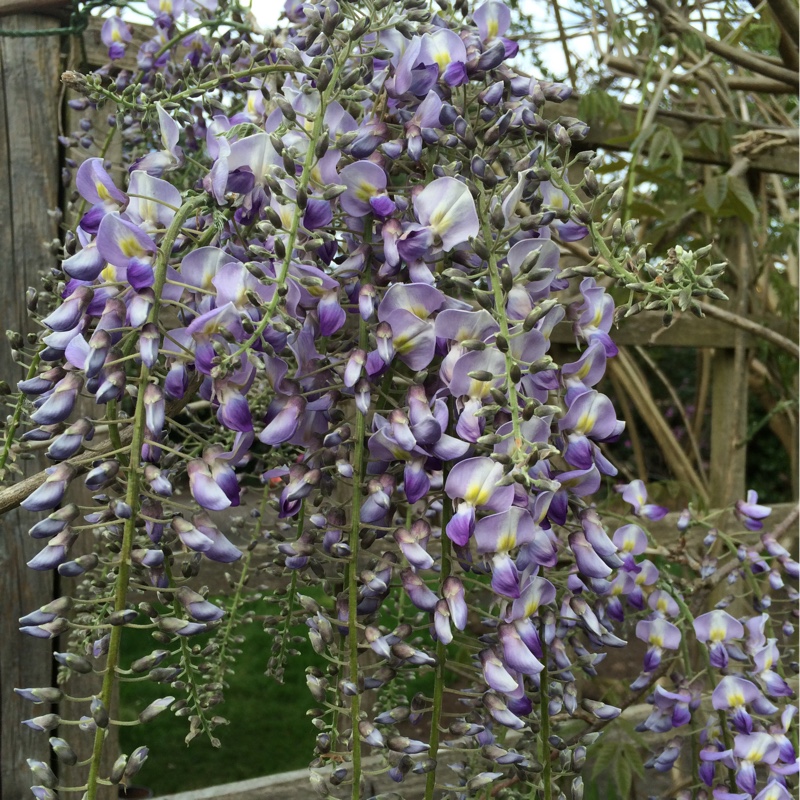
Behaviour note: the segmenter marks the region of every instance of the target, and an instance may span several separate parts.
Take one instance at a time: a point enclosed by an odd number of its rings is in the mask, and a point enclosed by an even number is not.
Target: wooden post
[[[745,332],[736,330],[733,349],[717,349],[712,358],[712,386],[710,486],[710,502],[712,508],[721,508],[744,497],[745,485],[748,381],[747,341]],[[742,316],[747,316],[751,272],[749,267],[750,255],[746,237],[751,236],[749,227],[743,226],[743,230],[735,232],[731,248],[731,263],[738,266],[738,284],[735,299],[735,312]]]
[[[0,280],[3,295],[0,301],[2,328],[25,332],[31,330],[25,308],[25,288],[41,284],[40,272],[56,265],[46,246],[58,235],[57,219],[47,213],[59,207],[60,166],[57,139],[60,83],[60,40],[58,36],[11,37],[0,36]],[[20,720],[50,712],[49,708],[21,700],[12,690],[16,687],[52,686],[53,664],[51,643],[19,634],[17,618],[52,600],[55,582],[51,572],[34,572],[25,565],[41,547],[26,532],[39,517],[18,509],[4,516],[0,522],[0,607],[2,611],[0,618],[0,796],[11,799],[30,797],[31,775],[25,760],[32,757],[49,761],[48,736],[21,726]],[[9,31],[32,31],[51,28],[61,23],[34,6],[29,14],[0,0],[0,28]],[[0,345],[0,374],[10,380],[22,377],[20,368],[12,362],[7,342]],[[22,462],[32,472],[42,467],[34,462]]]

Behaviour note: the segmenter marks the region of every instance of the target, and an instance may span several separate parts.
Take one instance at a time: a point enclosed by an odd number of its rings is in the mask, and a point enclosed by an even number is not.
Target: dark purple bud
[[[60,762],[73,767],[78,761],[77,755],[73,750],[67,741],[62,738],[52,736],[49,740],[51,747]]]
[[[95,696],[92,699],[90,703],[90,711],[92,718],[97,726],[100,728],[107,728],[109,723],[109,716],[108,711],[101,699]]]
[[[128,759],[128,764],[125,770],[124,778],[129,779],[139,772],[139,771],[147,759],[149,752],[147,747],[142,746],[135,749]]]
[[[84,482],[87,488],[92,491],[96,491],[108,485],[116,476],[119,471],[120,464],[117,460],[111,459],[102,462],[91,470],[85,477]]]
[[[64,378],[58,382],[52,392],[31,416],[31,420],[38,425],[52,425],[64,421],[72,412],[79,392],[82,386],[82,379],[77,373],[71,372],[66,374]]]
[[[36,731],[42,732],[51,730],[55,728],[60,724],[61,720],[57,714],[52,713],[21,721],[23,724]]]
[[[139,353],[143,363],[149,368],[153,367],[157,360],[160,343],[160,335],[157,326],[152,323],[147,323],[142,327],[138,343]]]
[[[44,511],[54,509],[61,501],[71,480],[76,475],[76,469],[65,463],[46,469],[47,478],[44,483],[19,504],[28,511]]]
[[[105,404],[113,400],[120,400],[124,395],[126,379],[124,370],[121,367],[115,366],[103,374],[100,384],[95,394],[95,400],[97,404]]]
[[[144,709],[140,713],[138,718],[140,723],[145,723],[150,721],[160,714],[163,711],[170,707],[175,700],[175,698],[171,696],[160,698],[152,702]]]
[[[49,315],[43,319],[42,323],[52,330],[61,332],[71,330],[76,327],[95,293],[89,286],[79,285],[69,297]]]
[[[175,596],[190,616],[199,621],[204,622],[211,622],[221,618],[224,614],[223,610],[206,600],[203,596],[186,586],[181,586]]]
[[[32,538],[49,538],[59,533],[79,516],[79,511],[77,506],[73,502],[54,512],[44,519],[34,525],[28,532]]]

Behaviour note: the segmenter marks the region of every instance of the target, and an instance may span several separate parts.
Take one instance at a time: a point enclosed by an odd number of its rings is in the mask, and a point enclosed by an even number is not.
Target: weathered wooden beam
[[[57,221],[47,212],[58,208],[60,169],[57,143],[59,94],[60,46],[58,36],[18,37],[0,36],[0,254],[0,281],[3,290],[1,327],[23,332],[31,330],[25,306],[26,287],[40,284],[40,271],[56,265],[46,246],[58,235]],[[47,736],[20,725],[21,720],[47,712],[15,695],[14,688],[51,686],[52,674],[52,643],[20,634],[17,619],[53,599],[53,573],[27,569],[26,564],[42,546],[26,533],[39,516],[17,509],[2,518],[0,537],[0,609],[0,797],[12,799],[30,796],[31,775],[25,760],[32,757],[49,762]],[[54,18],[33,13],[2,16],[0,27],[13,31],[32,31],[52,28],[60,23]],[[13,362],[7,341],[0,341],[0,374],[10,381],[23,377],[21,368]],[[29,461],[18,464],[27,473],[43,466]]]
[[[655,311],[641,313],[620,321],[619,326],[612,329],[611,336],[619,346],[663,346],[667,347],[732,349],[737,345],[739,328],[723,320],[709,317],[698,318],[691,314],[676,315],[669,327],[663,327],[663,313]],[[797,332],[781,324],[779,320],[771,319],[755,321],[750,319],[759,329],[766,329],[777,334],[791,345],[796,345]],[[575,339],[571,323],[563,322],[556,326],[550,337],[553,342],[561,344],[574,343]],[[745,345],[752,348],[760,338],[743,331]]]
[[[685,161],[730,167],[733,159],[729,152],[710,150],[685,144],[697,133],[701,125],[726,123],[734,128],[734,135],[747,133],[753,130],[751,126],[728,119],[703,117],[664,111],[656,113],[655,122],[668,128],[681,144]],[[600,148],[621,152],[629,151],[634,137],[637,125],[638,106],[621,105],[618,119],[610,122],[591,121],[590,131],[581,144],[591,148]],[[777,144],[776,146],[753,156],[748,168],[756,171],[781,174],[796,177],[798,173],[798,147],[794,144]],[[544,117],[556,120],[559,116],[579,117],[578,100],[571,98],[559,104],[545,104]]]
[[[677,315],[669,327],[663,325],[663,314],[659,312],[643,312],[620,322],[618,327],[612,329],[611,335],[617,345],[624,346],[646,346],[689,347],[693,348],[706,347],[733,348],[734,344],[735,330],[719,320],[697,318],[692,315]],[[571,322],[562,322],[557,325],[551,334],[551,341],[561,344],[575,343],[575,338]]]

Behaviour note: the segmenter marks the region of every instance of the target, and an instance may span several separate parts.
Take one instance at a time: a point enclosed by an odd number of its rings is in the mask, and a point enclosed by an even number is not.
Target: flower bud
[[[62,738],[52,736],[49,740],[51,747],[60,762],[70,766],[75,765],[78,760],[77,755],[73,750],[67,741]]]
[[[54,657],[58,663],[80,674],[87,674],[93,671],[91,663],[84,657],[71,653],[54,653]]]
[[[124,772],[124,779],[128,780],[138,772],[144,764],[147,759],[149,752],[148,747],[140,746],[129,757],[127,766]]]
[[[120,783],[123,777],[128,762],[128,758],[127,754],[121,754],[116,760],[113,765],[109,777],[110,782],[115,785]]]
[[[96,696],[92,698],[90,705],[90,711],[92,718],[97,726],[101,728],[105,728],[108,727],[109,721],[109,716],[107,708],[101,699]]]
[[[51,769],[45,762],[34,759],[27,759],[27,763],[33,775],[33,779],[47,789],[53,789],[57,784],[57,780],[56,776]]]
[[[175,701],[175,697],[169,696],[157,699],[151,703],[144,709],[140,713],[138,718],[141,723],[146,723],[153,719],[170,706]]]

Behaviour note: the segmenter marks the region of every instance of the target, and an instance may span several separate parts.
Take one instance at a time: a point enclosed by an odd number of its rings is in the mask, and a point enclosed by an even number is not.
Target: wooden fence
[[[1,326],[24,332],[30,330],[24,303],[26,287],[39,284],[41,271],[57,265],[50,245],[59,238],[59,226],[54,210],[61,204],[60,186],[59,121],[66,118],[59,75],[65,66],[66,39],[49,30],[64,25],[63,0],[0,0],[0,159],[0,277],[2,281]],[[747,315],[747,291],[743,292],[724,310],[709,309],[710,317],[679,316],[669,328],[662,328],[660,314],[642,314],[622,323],[614,339],[621,345],[708,349],[711,355],[711,460],[707,486],[696,487],[714,508],[727,505],[745,493],[748,351],[765,328],[796,349],[796,332],[783,330],[777,320],[753,320]],[[32,523],[28,514],[17,507],[0,517],[1,621],[0,678],[0,796],[6,800],[29,797],[30,776],[25,761],[32,756],[49,762],[47,737],[20,726],[20,720],[31,713],[31,706],[13,693],[13,687],[52,685],[53,661],[47,644],[19,634],[16,618],[52,600],[57,590],[51,573],[27,570],[23,566],[37,548],[26,532]],[[736,165],[739,170],[797,176],[797,147],[784,143]],[[192,797],[290,797],[287,786],[300,778],[296,776],[264,779],[221,792],[221,787]],[[635,109],[623,108],[621,119],[613,124],[592,129],[587,146],[621,150],[620,134],[630,130]],[[634,405],[660,444],[666,424],[652,394],[628,391]],[[656,119],[686,141],[698,125],[709,121],[686,115],[658,112]],[[95,17],[83,37],[88,63],[102,64],[107,54],[99,39],[99,22]],[[632,358],[615,360],[610,378],[623,390],[638,382]],[[735,159],[728,152],[684,151],[685,160],[731,167]],[[7,347],[0,348],[0,375],[7,378],[18,374]],[[572,337],[568,325],[555,331],[554,342],[569,343]],[[577,104],[573,99],[556,108],[558,114],[577,115]],[[731,254],[746,276],[747,253],[745,248]],[[43,465],[26,461],[27,472],[38,471]],[[137,39],[145,39],[144,29],[135,33],[133,53]],[[189,795],[178,795],[173,800],[188,800]]]

